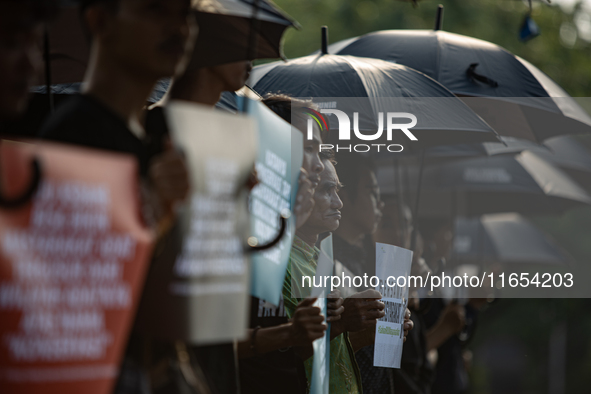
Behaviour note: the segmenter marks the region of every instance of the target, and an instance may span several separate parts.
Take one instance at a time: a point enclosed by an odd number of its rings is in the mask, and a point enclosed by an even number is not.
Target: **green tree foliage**
[[[574,21],[582,16],[588,17],[579,5],[566,14],[560,6],[534,2],[532,17],[541,29],[541,35],[525,43],[519,41],[518,32],[528,8],[526,2],[515,0],[489,0],[467,1],[458,0],[422,1],[415,7],[409,2],[390,0],[276,0],[277,4],[296,19],[302,26],[301,31],[291,30],[286,33],[285,52],[288,58],[300,57],[320,49],[320,26],[328,25],[330,43],[378,30],[391,29],[433,29],[437,4],[442,3],[445,8],[443,30],[474,37],[495,43],[533,63],[556,81],[572,96],[585,97],[591,95],[591,46],[577,35]]]

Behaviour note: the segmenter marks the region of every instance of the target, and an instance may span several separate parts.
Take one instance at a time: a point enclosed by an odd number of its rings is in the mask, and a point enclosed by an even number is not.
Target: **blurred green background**
[[[409,1],[387,0],[276,0],[276,4],[296,19],[302,28],[299,32],[291,28],[285,35],[285,53],[288,58],[304,56],[320,48],[320,27],[326,24],[329,28],[329,38],[331,43],[377,30],[394,29],[433,29],[437,5],[441,4],[445,6],[443,30],[466,35],[493,42],[524,58],[540,68],[561,85],[572,96],[587,97],[591,95],[591,16],[585,4],[567,0],[553,0],[551,6],[546,2],[534,1],[532,17],[541,29],[541,35],[526,43],[519,42],[518,31],[529,8],[526,2],[519,0],[464,0],[420,1],[415,7]]]
[[[577,97],[591,97],[591,1],[553,0],[551,4],[538,1],[533,3],[532,17],[541,29],[541,35],[525,43],[518,40],[518,31],[529,8],[527,1],[513,0],[471,0],[420,1],[415,7],[411,2],[391,0],[276,0],[277,4],[301,24],[302,30],[289,29],[285,38],[285,53],[288,58],[303,56],[320,49],[320,26],[329,26],[329,39],[331,43],[377,30],[392,29],[430,29],[434,27],[437,4],[445,5],[443,30],[474,37],[496,43],[531,62],[560,84],[571,95]],[[467,346],[474,353],[471,368],[472,393],[486,394],[509,393],[591,393],[591,299],[560,300],[503,300],[492,304],[482,312],[475,337]],[[591,266],[591,209],[578,209],[558,218],[533,218],[536,224],[551,235],[573,255],[578,265]],[[591,278],[581,274],[576,280],[591,282]],[[582,103],[589,112],[591,99],[585,99]],[[589,139],[580,139],[590,147]]]

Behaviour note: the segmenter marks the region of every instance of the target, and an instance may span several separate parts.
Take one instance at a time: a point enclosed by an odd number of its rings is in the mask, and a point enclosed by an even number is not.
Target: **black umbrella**
[[[354,112],[359,113],[358,130],[374,133],[379,127],[376,121],[381,113],[394,112],[404,112],[416,115],[417,121],[412,130],[418,141],[409,141],[411,150],[432,146],[463,143],[490,141],[499,141],[496,133],[448,90],[432,79],[410,68],[375,59],[329,55],[327,51],[327,30],[324,26],[322,38],[322,49],[320,54],[292,60],[286,63],[278,62],[255,67],[247,84],[260,94],[275,92],[286,93],[294,97],[310,97],[322,107],[341,110],[346,113],[350,119],[354,119]],[[392,141],[381,138],[371,143],[404,142],[405,149],[408,142],[401,133],[392,137]],[[339,131],[340,122],[335,119],[329,122],[331,130]],[[420,149],[421,155],[419,177],[419,186],[421,181],[424,149]],[[365,140],[352,136],[348,142],[366,144]],[[416,211],[420,194],[420,187],[417,191],[414,217],[418,218]],[[335,139],[336,133],[330,133],[332,143],[339,143]]]
[[[490,142],[469,144],[447,145],[433,147],[425,150],[425,162],[431,164],[451,160],[465,159],[486,156],[505,155],[517,154],[525,150],[532,151],[541,154],[545,153],[550,154],[552,153],[550,149],[544,145],[540,145],[528,140],[501,136],[499,142]]]
[[[418,141],[410,141],[410,148],[421,149],[419,186],[421,181],[424,147],[451,144],[490,141],[499,141],[496,133],[448,90],[434,80],[411,68],[375,59],[332,55],[327,54],[326,47],[328,41],[326,28],[323,29],[321,54],[295,59],[288,62],[277,62],[257,67],[252,72],[248,85],[262,95],[273,92],[286,93],[294,97],[310,97],[322,107],[341,110],[347,114],[350,119],[354,119],[354,112],[359,114],[358,130],[373,133],[379,128],[377,121],[381,114],[392,112],[414,113],[417,121],[412,130]],[[386,140],[385,135],[371,143],[404,142],[405,149],[409,141],[401,133],[390,136],[393,140]],[[350,140],[344,142],[367,144],[366,140],[352,135]],[[331,130],[339,131],[340,122],[335,119],[329,122]],[[332,143],[340,143],[335,138],[338,133],[330,133]],[[420,187],[417,192],[417,204],[420,193]]]
[[[375,59],[320,54],[291,60],[287,62],[277,62],[255,67],[247,84],[261,95],[280,92],[296,97],[311,98],[322,107],[338,109],[348,114],[353,126],[354,112],[359,112],[359,131],[375,133],[378,128],[379,113],[396,112],[405,112],[415,114],[418,121],[411,131],[419,141],[409,141],[404,134],[399,133],[392,138],[416,148],[454,143],[492,141],[498,140],[495,132],[447,89],[432,79],[410,68]],[[350,143],[370,143],[355,137],[352,132]],[[339,121],[330,121],[330,129],[338,131]]]
[[[297,23],[268,0],[202,0],[193,2],[199,26],[199,33],[195,49],[200,55],[195,64],[199,67],[210,66],[244,60],[282,57],[281,38],[285,30],[290,26],[299,27]],[[47,65],[46,80],[53,84],[80,82],[83,78],[88,59],[89,44],[81,22],[80,11],[77,0],[64,1],[58,20],[49,26],[46,43]]]
[[[484,156],[490,156],[508,154],[516,154],[526,150],[533,152],[538,156],[550,162],[562,170],[587,191],[591,190],[591,152],[572,136],[559,136],[547,140],[541,145],[525,140],[509,137],[501,137],[501,143],[489,142],[478,144],[472,144],[441,146],[427,149],[425,155],[427,162],[436,163],[446,160],[462,159]]]
[[[515,213],[504,213],[506,214],[485,215],[478,218],[458,218],[455,223],[454,240],[454,260],[460,263],[483,262],[515,264],[519,263],[532,264],[568,265],[573,259],[547,235],[522,216]]]
[[[591,194],[591,153],[575,138],[568,136],[562,136],[547,140],[542,146],[529,141],[506,137],[501,137],[502,143],[490,143],[454,145],[433,147],[425,150],[425,163],[430,166],[435,166],[458,160],[475,159],[485,156],[515,155],[526,150],[533,153],[564,172],[579,186]],[[424,183],[429,190],[425,191],[421,198],[421,216],[453,216],[464,207],[465,198],[458,188],[452,188],[447,191],[435,190],[431,181],[434,178],[430,175],[428,180]],[[406,170],[415,175],[408,180],[416,179],[417,167],[407,163]],[[399,190],[416,190],[417,184],[412,182],[408,185],[402,185]],[[532,207],[533,212],[538,209]],[[430,170],[430,174],[434,171]]]
[[[550,161],[560,168],[581,186],[590,193],[591,189],[591,152],[587,149],[579,142],[575,138],[568,136],[563,136],[547,140],[544,144],[550,150],[537,152],[537,154],[545,159]]]
[[[299,24],[268,0],[201,0],[196,3],[196,16],[199,27],[199,33],[195,48],[196,53],[202,53],[206,55],[197,57],[195,67],[205,67],[244,60],[249,60],[271,58],[283,58],[281,42],[284,31],[291,26],[299,28]]]
[[[422,216],[452,216],[459,214],[471,216],[489,213],[508,212],[539,214],[561,213],[574,207],[591,204],[591,197],[562,171],[533,152],[525,151],[515,156],[497,156],[455,161],[426,169],[422,186],[423,190],[421,198],[420,211]]]
[[[530,63],[494,44],[474,38],[437,30],[389,30],[375,32],[342,41],[329,46],[329,53],[377,58],[409,66],[430,76],[459,96],[500,134],[539,142],[557,135],[587,133],[591,132],[591,117],[561,88],[545,74]]]
[[[209,0],[195,2],[196,14],[200,28],[195,50],[200,53],[194,65],[198,67],[209,66],[244,60],[282,57],[281,38],[286,28],[290,26],[298,27],[297,23],[267,0]],[[17,126],[22,135],[33,136],[54,106],[54,100],[58,104],[70,95],[78,92],[86,69],[89,53],[89,43],[81,22],[79,0],[62,0],[58,19],[49,25],[45,35],[44,47],[45,55],[45,85],[33,88],[35,96],[23,122]],[[170,83],[167,79],[157,85],[149,100],[156,103],[164,94]]]
[[[434,166],[443,164],[447,162],[470,159],[488,156],[505,155],[515,155],[526,150],[532,151],[539,154],[546,153],[550,153],[549,148],[530,141],[509,137],[500,137],[501,142],[491,142],[467,144],[449,145],[436,146],[424,150],[424,164],[430,166]],[[417,179],[417,175],[420,170],[420,162],[417,166],[414,160],[406,160],[406,156],[401,163],[395,162],[395,167],[401,167],[406,177],[404,182],[400,179],[402,176],[399,169],[394,168],[393,170],[399,183],[396,188],[399,193],[414,191],[418,189]],[[455,214],[456,203],[452,202],[452,194],[448,193],[437,193],[432,191],[428,195],[422,197],[432,201],[437,195],[440,200],[438,204],[434,201],[432,202],[437,210],[442,207],[449,209],[448,215]],[[389,190],[393,187],[383,179],[388,176],[382,173],[382,181],[379,187]],[[382,168],[382,172],[389,174],[392,170]]]

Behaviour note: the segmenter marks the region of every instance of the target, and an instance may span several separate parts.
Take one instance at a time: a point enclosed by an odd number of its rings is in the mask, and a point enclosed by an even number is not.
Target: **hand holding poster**
[[[409,291],[407,282],[411,267],[413,251],[387,244],[376,243],[376,274],[380,281],[376,290],[381,292],[383,296],[381,301],[385,303],[385,316],[377,321],[374,352],[374,366],[394,368],[400,368],[402,353],[404,329],[403,328],[405,311],[408,303],[408,295]]]
[[[0,385],[2,393],[60,393],[110,394],[116,378],[151,252],[151,235],[140,223],[136,163],[133,157],[45,143],[31,144],[2,141],[0,148],[2,190],[5,195],[19,193],[30,180],[31,161],[37,157],[41,166],[41,182],[36,194],[29,203],[13,209],[0,208]]]

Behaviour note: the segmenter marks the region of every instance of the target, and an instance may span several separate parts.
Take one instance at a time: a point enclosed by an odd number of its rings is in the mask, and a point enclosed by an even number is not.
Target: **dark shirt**
[[[58,142],[79,145],[91,148],[133,154],[139,161],[141,173],[145,173],[147,169],[148,156],[144,146],[144,142],[130,131],[125,120],[94,98],[88,95],[74,95],[63,103],[43,126],[40,132],[40,137],[46,139]]]
[[[146,142],[141,140],[129,130],[124,119],[92,96],[76,94],[69,98],[62,103],[44,125],[39,133],[39,137],[57,142],[82,146],[97,149],[130,154],[138,160],[141,174],[147,173],[147,165],[150,155],[146,147]],[[114,392],[122,394],[146,394],[156,391],[150,389],[148,374],[142,364],[144,351],[144,339],[133,332],[128,342],[125,356]],[[159,358],[162,354],[169,358],[177,357],[173,346],[169,343],[152,341],[150,353],[156,353]],[[154,151],[159,150],[154,146]],[[176,381],[182,381],[177,377]]]
[[[469,386],[469,381],[468,374],[465,367],[463,355],[464,345],[474,331],[477,315],[477,311],[468,304],[465,305],[466,323],[462,334],[452,336],[438,348],[438,359],[435,378],[432,388],[432,394],[462,394],[468,392]],[[431,308],[425,316],[428,325],[434,325],[437,319],[446,306],[442,299],[433,299]]]
[[[278,350],[253,357],[240,359],[239,363],[241,394],[273,394],[277,393],[300,394],[305,394],[307,385],[304,364],[291,348]],[[287,323],[288,319],[281,296],[280,306],[275,307],[256,297],[251,297],[250,328],[261,327],[261,328],[277,326]]]
[[[337,235],[333,234],[333,248],[335,252],[334,258],[339,261],[355,275],[362,276],[366,273],[369,277],[375,274],[375,257],[372,265],[372,257],[374,256],[368,248],[360,247],[350,244],[342,238]]]
[[[396,394],[427,394],[431,393],[431,386],[433,382],[434,374],[433,367],[427,359],[426,330],[423,314],[419,311],[411,310],[411,319],[414,324],[413,329],[409,331],[406,341],[403,346],[403,350],[401,364],[401,368],[394,371],[394,385]]]
[[[64,101],[42,127],[38,135],[42,138],[57,142],[76,145],[115,152],[131,154],[137,159],[140,165],[140,173],[146,173],[148,156],[144,143],[130,131],[124,119],[91,96],[77,94]],[[128,343],[126,354],[115,389],[115,393],[136,394],[146,394],[150,392],[148,374],[140,365],[141,357],[132,357],[143,351],[141,338],[132,334]],[[173,354],[172,348],[167,344],[159,344],[160,348],[165,348],[166,353]]]
[[[27,110],[20,117],[13,119],[5,119],[0,122],[0,137],[11,139],[30,139],[37,138],[42,127],[50,114],[50,108],[49,97],[45,94],[36,92],[32,94],[28,104]],[[72,97],[72,93],[67,94],[61,93],[59,94],[53,94],[52,98],[55,108],[59,108],[63,103]]]

